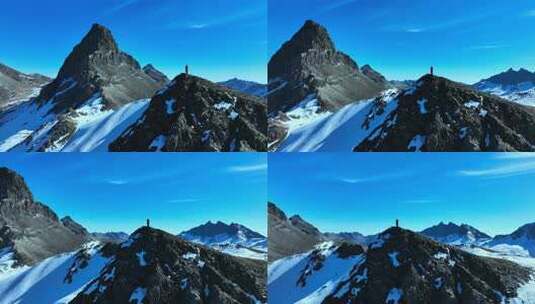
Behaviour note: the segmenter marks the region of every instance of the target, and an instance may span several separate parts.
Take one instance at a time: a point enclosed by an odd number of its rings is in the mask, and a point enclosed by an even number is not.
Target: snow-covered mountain
[[[265,262],[237,258],[188,242],[160,230],[144,227],[134,232],[130,238],[120,244],[110,243],[104,245],[95,241],[84,244],[79,250],[52,256],[32,266],[16,267],[0,273],[0,304],[23,303],[108,303],[175,303],[238,303],[249,304],[266,303],[265,270]],[[0,267],[2,259],[0,255]]]
[[[535,73],[522,68],[517,71],[512,69],[493,76],[487,79],[482,80],[474,85],[477,90],[499,96],[505,99],[521,104],[531,106],[535,106]]]
[[[22,176],[7,168],[0,168],[0,248],[2,264],[7,265],[0,268],[25,265],[32,265],[44,259],[57,254],[74,250],[90,239],[86,231],[78,229],[78,224],[71,220],[60,220],[55,212],[43,203],[36,201]]]
[[[267,85],[251,81],[244,80],[236,78],[231,79],[226,81],[219,82],[219,84],[234,90],[240,91],[240,92],[259,97],[266,97],[267,93]]]
[[[318,229],[297,215],[288,218],[284,212],[272,202],[268,202],[268,229],[269,241],[268,260],[271,262],[284,257],[308,251],[316,245],[325,239]]]
[[[326,28],[311,20],[307,20],[299,30],[286,42],[280,48],[271,58],[268,64],[268,111],[270,116],[275,116],[280,112],[287,112],[309,96],[314,95],[318,101],[317,105],[321,111],[334,111],[353,101],[370,98],[377,95],[386,86],[380,79],[380,75],[367,66],[362,72],[359,68],[358,64],[351,58],[337,49]]]
[[[458,225],[451,222],[447,224],[442,222],[437,225],[428,228],[420,232],[420,233],[437,241],[445,244],[456,245],[462,245],[481,244],[490,240],[492,237],[484,233],[469,225],[465,224]]]
[[[103,232],[105,233],[99,232],[95,232],[91,233],[92,238],[104,243],[108,242],[117,243],[121,243],[125,241],[129,238],[129,234],[122,232]]]
[[[45,86],[37,97],[0,112],[0,151],[108,151],[108,145],[120,135],[126,128],[139,119],[148,106],[148,99],[166,83],[162,80],[157,80],[141,69],[138,62],[131,56],[119,50],[118,46],[109,30],[101,25],[95,24],[83,39],[72,51],[66,59],[57,76],[51,83]]]
[[[495,250],[507,250],[516,252],[519,254],[524,254],[528,256],[535,257],[535,223],[530,223],[522,226],[510,234],[504,235],[498,235],[494,237],[491,241],[485,244],[486,247],[489,247]]]
[[[267,121],[266,104],[260,98],[232,90],[199,77],[187,74],[180,74],[168,85],[153,96],[143,115],[126,129],[109,146],[111,151],[126,152],[134,151],[138,152],[163,151],[167,152],[194,151],[225,151],[229,152],[248,151],[267,151]]]
[[[97,242],[91,242],[83,245],[80,250],[65,253],[49,257],[32,266],[27,266],[17,267],[8,271],[0,271],[0,304],[23,303],[68,303],[88,284],[97,277],[106,265],[111,261],[112,257],[102,250],[102,245]]]
[[[179,234],[179,237],[192,242],[202,244],[228,254],[256,259],[267,260],[267,238],[259,233],[255,232],[244,226],[236,223],[226,224],[219,221],[214,223],[210,221],[204,224],[183,232]]]
[[[326,242],[318,245],[308,252],[283,258],[271,263],[268,267],[268,298],[275,303],[341,303],[381,303],[394,304],[409,303],[413,304],[438,303],[530,303],[535,300],[533,277],[535,264],[513,262],[503,258],[492,259],[473,254],[459,248],[438,243],[418,233],[394,227],[379,234],[376,240],[366,249],[356,244]]]
[[[279,118],[276,123],[270,120],[270,133],[283,134],[282,139],[270,143],[270,150],[287,151],[443,151],[535,151],[535,134],[533,130],[535,123],[535,109],[505,100],[495,96],[481,93],[469,86],[431,75],[425,75],[412,87],[399,91],[391,89],[378,98],[352,103],[333,113],[316,112],[317,101],[313,95],[291,111],[299,114]],[[284,132],[285,127],[289,132]]]
[[[38,95],[42,86],[50,82],[52,79],[39,74],[26,74],[9,67],[1,63],[0,64],[0,108],[12,105],[22,101],[27,100]]]

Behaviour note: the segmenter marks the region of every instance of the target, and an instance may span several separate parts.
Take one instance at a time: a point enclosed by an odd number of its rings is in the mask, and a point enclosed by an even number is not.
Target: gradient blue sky
[[[88,153],[30,154],[0,153],[0,166],[6,166],[18,172],[24,177],[36,199],[48,205],[61,217],[69,215],[91,231],[120,231],[131,232],[145,224],[146,218],[150,218],[153,226],[175,234],[203,223],[209,220],[240,223],[265,235],[266,231],[267,162],[265,153],[171,153],[167,154],[149,153]]]
[[[270,56],[301,27],[306,19],[312,19],[326,26],[338,48],[352,56],[359,65],[370,64],[389,79],[403,80],[408,79],[417,79],[429,70],[429,66],[434,65],[436,73],[458,81],[473,83],[512,67],[516,69],[523,67],[531,70],[535,70],[535,2],[529,1],[475,0],[471,1],[461,0],[394,0],[388,1],[366,0],[269,0],[268,9],[268,52]]]
[[[191,72],[214,81],[224,80],[235,77],[262,82],[266,82],[267,42],[267,0],[198,0],[194,1],[180,0],[83,0],[79,1],[61,0],[50,1],[19,0],[15,1],[3,1],[0,13],[0,39],[2,46],[0,50],[0,62],[28,73],[37,72],[55,77],[64,59],[95,22],[100,23],[111,29],[121,49],[135,57],[143,65],[150,63],[167,74],[171,79],[184,70],[184,64],[189,64]]]
[[[375,234],[393,225],[396,218],[400,219],[401,226],[412,230],[419,231],[441,222],[467,223],[491,235],[509,233],[524,224],[535,222],[535,154],[491,153],[284,153],[273,153],[268,155],[269,169],[268,198],[284,210],[288,216],[298,214],[325,232],[357,231],[366,234]]]

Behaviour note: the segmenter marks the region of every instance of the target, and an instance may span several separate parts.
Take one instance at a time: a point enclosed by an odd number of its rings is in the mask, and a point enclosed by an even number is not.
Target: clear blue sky
[[[401,226],[412,230],[419,231],[441,222],[468,223],[491,235],[511,232],[523,224],[535,222],[535,154],[445,153],[276,153],[268,155],[269,169],[268,199],[278,204],[289,216],[297,213],[323,231],[356,231],[366,234],[375,234],[393,225],[396,218],[400,219]]]
[[[418,78],[429,70],[429,66],[434,65],[436,73],[455,80],[472,83],[512,67],[516,69],[522,67],[535,70],[535,1],[469,0],[394,0],[388,1],[366,0],[270,0],[268,7],[268,50],[270,56],[301,27],[306,19],[313,19],[327,27],[339,49],[351,55],[359,65],[369,63],[389,79],[401,80]]]
[[[153,226],[175,234],[203,223],[209,220],[240,223],[265,235],[266,231],[267,162],[265,153],[171,153],[167,154],[149,153],[82,153],[32,154],[0,153],[0,166],[6,166],[20,173],[25,179],[36,199],[48,205],[61,217],[69,215],[91,231],[120,231],[131,232],[145,224],[146,218],[150,218]]]
[[[52,76],[56,75],[64,59],[90,28],[93,23],[100,23],[111,29],[121,49],[132,55],[143,65],[151,63],[173,78],[182,71],[185,64],[189,64],[191,72],[214,81],[224,80],[235,77],[262,82],[266,82],[267,42],[267,0],[198,0],[194,1],[180,0],[85,0],[76,1],[66,0],[45,1],[18,0],[16,1],[3,1],[0,13],[0,39],[2,46],[0,50],[0,62],[28,73],[37,72]]]

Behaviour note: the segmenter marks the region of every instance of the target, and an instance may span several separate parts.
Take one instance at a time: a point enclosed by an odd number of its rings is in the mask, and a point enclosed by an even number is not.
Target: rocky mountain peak
[[[147,110],[142,118],[143,124],[134,123],[118,138],[109,147],[113,151],[267,151],[267,113],[265,103],[259,98],[238,92],[193,75],[187,75],[183,73],[179,75],[153,97]]]
[[[17,201],[33,201],[33,196],[24,179],[24,178],[14,171],[10,169],[5,167],[0,167],[0,201],[6,200]]]
[[[208,222],[202,225],[193,228],[182,233],[192,236],[207,237],[214,237],[220,235],[237,236],[240,234],[247,238],[265,238],[262,235],[240,224],[235,223],[227,224],[220,221],[213,223],[212,221],[208,221]]]
[[[362,69],[360,69],[363,74],[375,82],[382,85],[385,85],[387,81],[385,77],[381,74],[375,70],[368,64],[365,65],[360,68]]]
[[[169,81],[168,77],[162,72],[157,69],[151,64],[148,64],[143,67],[143,71],[151,77],[151,78],[160,83],[168,83]]]
[[[279,49],[271,58],[268,64],[269,94],[268,98],[269,114],[276,115],[279,111],[285,112],[297,105],[306,97],[312,94],[316,95],[322,110],[335,110],[348,103],[375,96],[382,90],[383,86],[370,79],[360,71],[356,62],[349,56],[337,50],[327,30],[316,22],[309,20],[286,42]]]
[[[36,100],[40,103],[52,102],[54,106],[52,111],[59,114],[71,109],[75,109],[91,98],[101,97],[104,105],[110,108],[116,107],[139,99],[148,98],[157,90],[164,86],[165,82],[151,77],[141,69],[139,63],[131,56],[119,50],[118,46],[110,30],[99,24],[94,24],[78,45],[75,46],[64,62],[55,80],[43,88]]]
[[[513,85],[517,85],[521,83],[528,82],[535,83],[535,72],[531,72],[525,68],[521,68],[518,70],[514,70],[513,68],[509,68],[507,71],[497,74],[489,78],[480,81],[474,86],[480,86],[485,83],[491,83],[504,86]]]
[[[315,22],[311,20],[307,20],[297,33],[291,38],[286,47],[292,48],[295,53],[297,54],[308,51],[310,49],[318,49],[324,51],[335,51],[335,46],[326,28]]]
[[[238,258],[189,242],[158,229],[143,227],[136,230],[127,241],[117,246],[113,262],[108,264],[99,277],[85,287],[83,292],[79,293],[71,303],[106,303],[110,301],[120,303],[128,303],[137,292],[142,291],[144,296],[143,303],[248,303],[255,299],[264,302],[266,298],[265,277],[266,266],[264,262]]]
[[[386,303],[500,303],[498,292],[507,297],[515,297],[515,290],[530,278],[530,270],[510,261],[486,258],[473,255],[455,247],[441,244],[417,233],[397,227],[392,227],[379,234],[378,239],[370,244],[364,262],[350,272],[353,278],[339,285],[325,301],[327,303],[344,303],[349,299],[356,303],[382,303],[387,299],[395,299]],[[365,279],[355,279],[364,275]],[[358,290],[356,294],[351,291]]]

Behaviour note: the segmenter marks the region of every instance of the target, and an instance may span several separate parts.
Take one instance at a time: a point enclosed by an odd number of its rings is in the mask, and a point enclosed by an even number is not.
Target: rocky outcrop
[[[128,303],[138,298],[138,303],[185,303],[240,303],[255,304],[257,300],[263,303],[267,302],[265,285],[266,267],[264,262],[234,257],[183,240],[177,237],[157,229],[142,227],[132,234],[129,240],[118,247],[113,260],[102,270],[101,275],[90,283],[70,302],[75,304],[86,303]]]
[[[50,82],[52,80],[45,76],[38,74],[25,74],[12,68],[0,63],[0,107],[1,107],[12,102],[27,99],[37,94],[42,86]]]
[[[268,88],[268,106],[270,115],[276,115],[279,111],[286,112],[308,96],[312,94],[316,95],[320,103],[322,110],[335,110],[348,103],[363,99],[371,98],[376,95],[383,89],[384,85],[373,80],[360,71],[356,62],[347,55],[337,50],[326,29],[313,21],[308,20],[299,31],[274,54],[268,63],[268,77],[269,81]]]
[[[111,151],[163,151],[167,152],[180,151],[267,151],[267,124],[266,105],[257,98],[228,89],[204,79],[192,75],[180,74],[167,87],[152,98],[149,107],[140,120],[131,126],[116,140],[109,147]]]
[[[477,91],[471,87],[463,84],[453,82],[445,78],[430,75],[426,75],[419,80],[416,85],[401,92],[396,98],[397,108],[389,114],[382,124],[360,143],[356,143],[355,151],[535,151],[535,108],[522,105],[507,101],[498,97]]]
[[[437,241],[445,243],[453,243],[457,245],[470,244],[492,239],[490,236],[469,225],[465,224],[458,225],[451,222],[447,224],[442,222],[438,224],[423,230],[420,233]]]
[[[158,83],[163,84],[165,84],[169,82],[169,80],[167,76],[162,72],[156,69],[152,64],[149,64],[143,67],[143,71]]]
[[[69,218],[60,221],[54,211],[47,206],[34,200],[33,196],[23,178],[15,172],[6,168],[0,168],[0,248],[11,247],[17,258],[18,263],[28,265],[32,264],[59,253],[76,250],[89,237],[84,229]]]
[[[297,215],[288,218],[284,212],[273,203],[268,202],[268,234],[269,238],[268,245],[268,261],[271,262],[284,257],[305,252],[312,249],[316,244],[320,243],[323,239],[321,232],[315,227]]]
[[[530,280],[532,270],[506,260],[489,258],[473,255],[454,247],[441,244],[416,233],[398,228],[390,228],[379,235],[378,240],[370,245],[364,261],[350,271],[349,277],[340,283],[331,294],[322,303],[412,303],[416,304],[433,303],[503,303],[504,299],[515,297],[517,288]]]
[[[113,108],[138,99],[148,98],[153,95],[155,91],[165,85],[165,81],[157,80],[142,70],[138,62],[131,56],[120,50],[110,30],[99,24],[94,24],[91,29],[65,60],[55,80],[43,88],[36,100],[42,104],[49,102],[53,103],[52,112],[57,113],[62,113],[70,109],[75,109],[92,97],[100,94],[107,108]]]

